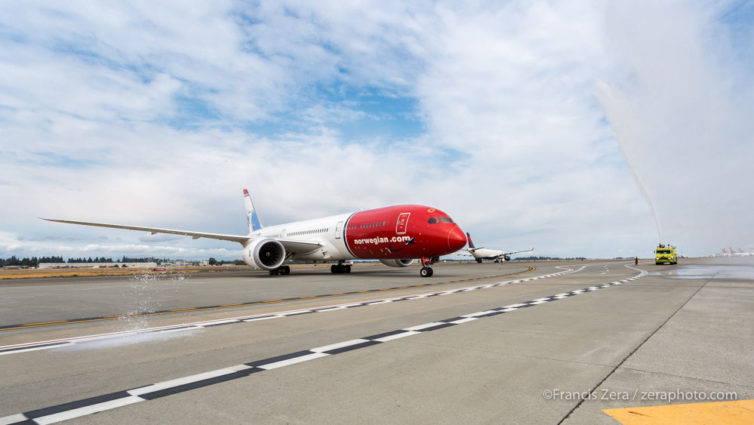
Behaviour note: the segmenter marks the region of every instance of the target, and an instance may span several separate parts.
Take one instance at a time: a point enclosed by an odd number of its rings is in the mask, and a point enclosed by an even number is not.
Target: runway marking
[[[10,425],[20,423],[47,424],[112,409],[126,405],[166,396],[249,376],[256,373],[289,366],[362,348],[465,323],[487,317],[506,313],[533,306],[564,299],[552,296],[515,304],[517,307],[503,306],[481,312],[414,326],[370,336],[350,340],[229,367],[132,389],[12,415],[0,418],[0,424]],[[642,269],[640,274],[628,279],[609,283],[607,287],[619,285],[643,277],[648,273]],[[578,290],[565,293],[570,297],[595,291]]]
[[[138,313],[131,313],[123,315],[114,315],[52,321],[0,326],[0,332],[21,329],[82,323],[96,321],[118,320],[119,319],[145,317],[177,313],[192,312],[241,307],[256,305],[272,304],[323,298],[327,298],[366,293],[391,291],[452,284],[504,277],[535,271],[537,267],[527,266],[527,270],[503,274],[440,282],[401,286],[388,288],[379,288],[357,291],[338,293],[286,298],[282,299],[255,301],[208,306],[193,307]]]
[[[534,277],[512,281],[502,281],[482,286],[469,287],[421,294],[410,296],[398,297],[337,305],[332,305],[309,309],[290,310],[281,312],[242,316],[238,317],[164,326],[73,337],[61,339],[40,341],[4,346],[0,346],[0,355],[14,354],[59,347],[61,346],[109,338],[114,338],[140,334],[162,333],[212,327],[287,317],[313,313],[320,313],[344,309],[419,299],[436,296],[467,292],[471,288],[478,290],[504,286],[514,283],[532,281]],[[587,266],[583,266],[576,270],[571,269],[539,276],[539,278],[554,277],[583,270]]]
[[[646,425],[679,424],[691,425],[712,424],[744,425],[754,423],[754,400],[741,400],[737,401],[711,402],[660,406],[648,406],[627,408],[603,409],[603,412],[625,425]]]

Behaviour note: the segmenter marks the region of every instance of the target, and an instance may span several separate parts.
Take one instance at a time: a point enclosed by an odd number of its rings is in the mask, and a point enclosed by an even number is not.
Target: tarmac
[[[147,275],[137,278],[52,279],[0,285],[0,425],[31,420],[35,423],[202,423],[329,424],[373,423],[586,424],[651,423],[661,415],[680,418],[702,405],[720,423],[752,423],[754,410],[748,400],[754,399],[754,264],[716,264],[707,259],[683,260],[676,266],[656,266],[653,262],[599,261],[436,264],[433,278],[419,278],[418,267],[395,269],[377,265],[359,266],[350,275],[332,275],[324,268],[296,267],[290,276],[273,277],[254,272],[176,276]],[[641,409],[650,406],[670,406],[660,413]]]

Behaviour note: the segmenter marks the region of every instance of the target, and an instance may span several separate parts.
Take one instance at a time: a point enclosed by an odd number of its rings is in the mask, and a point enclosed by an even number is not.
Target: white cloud
[[[53,246],[30,240],[29,235],[108,236],[122,239],[92,246],[130,251],[147,247],[188,257],[227,247],[231,259],[236,246],[199,240],[141,243],[143,235],[67,227],[37,220],[40,215],[233,233],[245,232],[240,188],[248,185],[264,223],[268,224],[390,204],[426,203],[446,210],[483,245],[511,248],[536,247],[539,254],[605,256],[647,254],[654,243],[651,215],[622,159],[594,93],[595,80],[608,81],[618,101],[608,108],[611,118],[625,108],[631,120],[634,102],[647,111],[661,112],[674,101],[697,101],[684,85],[668,85],[667,104],[646,105],[642,94],[624,90],[634,69],[652,68],[647,82],[664,86],[674,73],[656,62],[680,43],[691,40],[688,51],[699,56],[678,64],[694,65],[708,53],[694,39],[711,12],[680,19],[670,11],[617,20],[613,17],[637,12],[605,7],[602,2],[488,3],[469,5],[389,2],[378,5],[356,2],[317,4],[302,2],[247,4],[232,2],[213,3],[37,4],[0,6],[3,30],[0,34],[0,123],[3,127],[0,192],[6,252],[38,252]],[[366,112],[347,100],[347,91],[369,90],[382,96],[416,99],[427,133],[390,139],[364,135],[357,140],[342,135],[338,126],[392,111]],[[659,31],[646,31],[645,39],[623,40],[633,25],[656,27],[673,20],[687,35],[650,48]],[[744,115],[725,103],[732,93],[723,91],[718,100],[725,107],[714,123],[738,122]],[[282,129],[273,135],[259,129],[270,123]],[[694,146],[708,156],[711,151],[701,141]],[[737,128],[730,136],[745,137],[747,128]],[[702,68],[692,82],[711,77]],[[690,114],[671,127],[679,131]],[[90,249],[70,241],[70,249]],[[710,252],[695,244],[696,254]]]

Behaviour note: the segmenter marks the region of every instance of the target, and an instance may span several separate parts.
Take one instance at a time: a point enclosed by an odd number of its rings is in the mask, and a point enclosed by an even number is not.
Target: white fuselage
[[[268,226],[256,231],[250,235],[255,238],[264,237],[284,240],[288,239],[313,242],[320,244],[316,249],[306,252],[295,253],[290,259],[295,260],[306,260],[310,261],[317,260],[327,261],[338,260],[348,260],[356,258],[347,250],[344,234],[344,226],[348,219],[354,213],[347,213],[316,219],[292,222],[280,225]]]
[[[474,258],[479,259],[487,259],[500,258],[504,257],[505,251],[488,249],[482,248],[470,250],[469,251]]]

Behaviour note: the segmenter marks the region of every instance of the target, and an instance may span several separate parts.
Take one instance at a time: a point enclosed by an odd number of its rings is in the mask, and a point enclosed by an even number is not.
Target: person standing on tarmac
[[[635,257],[635,265],[638,265],[639,259],[638,261],[638,257],[639,256]]]

